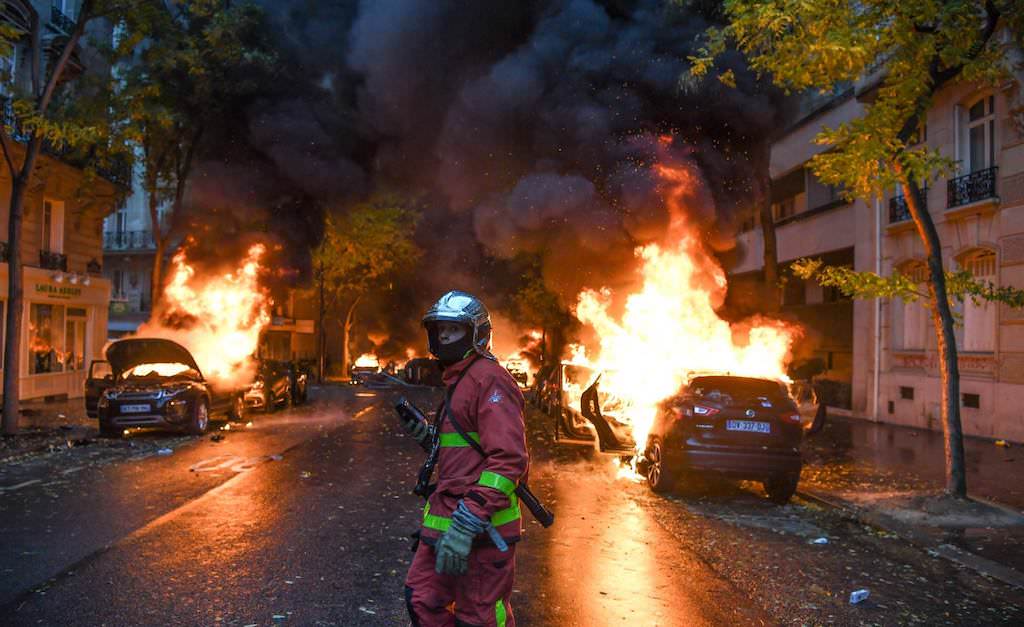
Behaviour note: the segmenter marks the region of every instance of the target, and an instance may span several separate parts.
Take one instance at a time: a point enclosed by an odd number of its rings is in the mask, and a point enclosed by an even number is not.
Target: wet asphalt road
[[[395,392],[331,387],[317,390],[311,405],[256,419],[254,428],[228,431],[221,442],[163,434],[142,434],[120,443],[102,443],[0,468],[0,623],[18,625],[390,625],[406,623],[401,586],[410,557],[406,535],[416,527],[420,503],[408,491],[423,454],[397,431],[388,405]],[[551,444],[543,417],[531,413],[532,485],[557,514],[556,526],[545,531],[530,519],[519,553],[513,606],[519,625],[960,624],[1020,624],[1024,619],[1022,592],[955,567],[894,539],[803,502],[774,508],[753,485],[700,483],[666,498],[652,496],[643,485],[621,477],[611,461],[587,448]],[[850,590],[871,588],[871,599],[854,607],[846,601]],[[428,406],[429,391],[409,394]],[[172,455],[156,453],[168,445]],[[830,544],[811,543],[824,536]]]

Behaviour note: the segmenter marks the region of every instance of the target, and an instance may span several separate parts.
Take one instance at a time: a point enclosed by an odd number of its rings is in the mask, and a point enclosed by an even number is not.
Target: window
[[[58,305],[32,303],[30,309],[29,342],[29,374],[57,373],[63,371],[64,357],[64,306]]]
[[[967,172],[975,172],[989,168],[995,165],[994,151],[995,147],[995,125],[994,96],[988,96],[979,100],[968,109],[967,136],[968,153]]]
[[[64,233],[64,205],[61,201],[44,200],[43,204],[41,238],[40,247],[44,252],[63,253]]]
[[[966,408],[980,409],[980,394],[964,393],[962,395],[962,406]]]
[[[773,212],[776,222],[792,216],[795,214],[795,197],[790,197],[773,204]]]
[[[970,352],[993,352],[995,347],[996,317],[997,307],[988,301],[980,301],[976,304],[968,298],[962,304],[963,325],[959,335],[961,349]],[[996,283],[996,254],[990,250],[982,250],[967,255],[960,260],[961,268],[971,273],[976,280],[985,283]]]
[[[905,350],[925,350],[928,333],[928,314],[927,301],[907,302],[896,300],[894,304],[895,318],[894,325],[895,329],[894,338],[898,348]],[[916,283],[920,292],[927,293],[926,285],[928,277],[927,266],[921,262],[911,262],[901,267],[898,272]]]
[[[77,0],[53,0],[53,7],[58,10],[70,19],[74,20],[77,14]]]
[[[64,360],[65,370],[70,371],[79,371],[84,370],[85,364],[86,327],[87,310],[83,308],[68,308],[65,331],[66,351]]]
[[[900,392],[900,398],[903,400],[914,400],[914,388],[907,386],[900,386],[899,390]]]

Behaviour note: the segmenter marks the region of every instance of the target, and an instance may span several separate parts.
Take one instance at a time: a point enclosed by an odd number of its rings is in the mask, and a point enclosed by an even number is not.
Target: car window
[[[691,395],[699,398],[731,405],[736,404],[747,404],[763,400],[780,403],[788,401],[788,394],[780,383],[766,379],[720,376],[698,377],[693,379],[688,386],[688,390]]]

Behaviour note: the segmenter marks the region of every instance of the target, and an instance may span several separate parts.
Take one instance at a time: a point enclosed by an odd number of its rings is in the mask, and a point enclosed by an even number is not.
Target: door
[[[86,411],[88,416],[94,418],[98,416],[98,401],[101,394],[114,384],[114,376],[109,362],[102,360],[97,360],[90,363],[89,373],[85,383],[85,397]]]

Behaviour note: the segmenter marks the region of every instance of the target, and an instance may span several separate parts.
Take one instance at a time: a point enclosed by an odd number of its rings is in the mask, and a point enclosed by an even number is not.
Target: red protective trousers
[[[509,601],[513,585],[515,565],[515,545],[510,545],[508,551],[503,553],[494,546],[489,544],[474,548],[470,553],[467,574],[460,576],[440,575],[435,572],[436,555],[433,546],[420,542],[407,575],[405,592],[408,611],[414,627],[514,627],[515,623]]]

